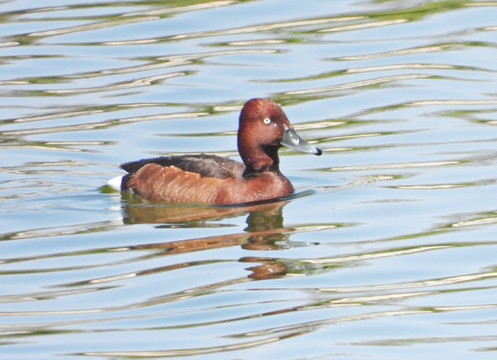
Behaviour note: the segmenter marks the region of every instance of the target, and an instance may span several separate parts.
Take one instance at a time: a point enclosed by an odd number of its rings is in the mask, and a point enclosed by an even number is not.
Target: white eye
[[[270,118],[267,118],[263,119],[264,124],[268,124],[267,125],[271,123],[271,119]]]

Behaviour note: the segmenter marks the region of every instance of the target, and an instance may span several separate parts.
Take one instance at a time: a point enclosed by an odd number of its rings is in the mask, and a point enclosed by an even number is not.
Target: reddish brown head
[[[245,175],[270,170],[278,170],[279,160],[277,152],[282,145],[304,152],[312,153],[317,155],[321,155],[321,150],[308,143],[295,132],[287,117],[279,105],[270,100],[266,99],[255,98],[246,102],[240,114],[238,136],[238,148],[243,161],[246,167]]]

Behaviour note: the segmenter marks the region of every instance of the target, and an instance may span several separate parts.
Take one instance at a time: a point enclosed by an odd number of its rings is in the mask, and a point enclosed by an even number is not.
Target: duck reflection
[[[288,233],[295,229],[283,227],[283,208],[289,201],[283,201],[235,207],[187,206],[145,203],[139,200],[127,199],[123,201],[124,222],[128,224],[145,223],[161,223],[156,228],[204,228],[216,226],[236,226],[228,223],[220,223],[220,221],[248,214],[246,220],[247,225],[242,233],[237,233],[203,237],[178,241],[172,241],[134,246],[134,249],[160,249],[164,255],[176,254],[232,246],[240,246],[244,249],[262,251],[286,248],[285,244],[288,240]],[[257,264],[246,269],[251,271],[249,278],[260,280],[283,276],[288,272],[286,265],[276,259],[261,257],[243,257],[238,261]],[[155,269],[155,271],[161,271],[166,269]]]

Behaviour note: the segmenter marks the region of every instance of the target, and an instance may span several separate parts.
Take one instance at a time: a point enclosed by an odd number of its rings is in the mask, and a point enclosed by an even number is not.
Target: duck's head
[[[259,172],[271,169],[278,169],[279,160],[277,152],[282,145],[298,151],[317,155],[321,155],[322,151],[299,136],[293,128],[284,112],[279,105],[268,99],[255,98],[247,101],[241,111],[239,122],[238,139],[238,148],[242,159],[247,169],[247,172]]]

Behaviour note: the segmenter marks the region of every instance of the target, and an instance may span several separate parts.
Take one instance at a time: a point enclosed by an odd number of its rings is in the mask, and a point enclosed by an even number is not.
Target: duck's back
[[[157,164],[164,167],[174,166],[182,170],[198,174],[202,177],[210,177],[220,179],[226,179],[232,177],[242,176],[245,166],[241,163],[228,158],[214,155],[199,154],[197,155],[186,155],[162,157],[143,159],[136,161],[121,164],[121,168],[128,172],[128,176],[134,174],[144,166],[148,164]]]
[[[152,158],[122,164],[121,168],[129,173],[122,178],[121,190],[131,190],[149,199],[176,202],[197,202],[210,203],[214,201],[210,199],[222,187],[225,180],[241,178],[245,167],[242,163],[227,158],[214,155],[198,154],[200,155],[188,155]]]

